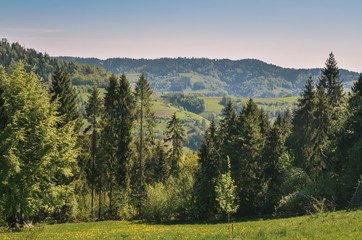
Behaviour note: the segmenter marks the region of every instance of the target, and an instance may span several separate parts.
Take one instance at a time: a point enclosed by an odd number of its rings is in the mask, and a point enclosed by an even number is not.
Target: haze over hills
[[[104,68],[109,71],[115,74],[119,74],[126,73],[128,78],[132,81],[136,81],[138,75],[142,73],[146,74],[151,83],[152,88],[157,92],[169,92],[200,93],[207,96],[226,96],[226,95],[238,97],[282,97],[290,95],[297,96],[310,74],[316,80],[322,71],[318,68],[310,69],[295,69],[285,68],[263,62],[255,59],[233,60],[226,59],[186,58],[137,59],[123,58],[113,58],[102,60],[95,58],[59,57],[61,60],[93,65]],[[341,78],[344,82],[344,87],[348,90],[353,82],[358,78],[358,73],[342,69],[341,72]]]

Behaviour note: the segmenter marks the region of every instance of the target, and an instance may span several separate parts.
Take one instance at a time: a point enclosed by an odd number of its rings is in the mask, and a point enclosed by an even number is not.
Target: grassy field
[[[228,232],[228,225],[223,223],[213,224],[150,224],[138,222],[114,221],[103,221],[105,222],[76,223],[49,225],[42,225],[26,231],[18,233],[0,233],[0,239],[32,239],[57,240],[64,239],[68,240],[77,239],[198,239],[230,239],[230,235]],[[342,211],[326,214],[282,219],[266,220],[261,219],[250,221],[242,221],[234,223],[234,239],[362,239],[362,210],[348,212]]]

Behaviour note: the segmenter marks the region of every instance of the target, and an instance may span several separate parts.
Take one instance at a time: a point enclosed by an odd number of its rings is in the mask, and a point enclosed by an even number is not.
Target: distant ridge
[[[238,97],[280,97],[294,95],[299,95],[300,91],[309,75],[316,79],[319,77],[321,68],[305,69],[284,68],[255,59],[232,60],[226,59],[186,58],[135,59],[127,58],[113,58],[102,60],[95,58],[61,57],[57,57],[63,60],[98,66],[103,68],[115,74],[119,74],[126,73],[134,81],[140,73],[146,74],[150,81],[155,92],[167,92],[172,91],[190,93],[198,93],[210,96],[221,96],[228,95]],[[345,87],[348,91],[353,81],[358,79],[358,73],[341,69],[341,77],[344,81]],[[321,63],[322,68],[325,63]]]

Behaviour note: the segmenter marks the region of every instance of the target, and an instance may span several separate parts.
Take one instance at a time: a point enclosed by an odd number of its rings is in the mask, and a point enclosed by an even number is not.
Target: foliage
[[[228,216],[228,222],[230,222],[230,215],[236,212],[239,206],[238,203],[237,188],[231,176],[231,168],[230,161],[228,158],[227,162],[228,166],[228,171],[225,173],[221,174],[215,187],[216,196],[216,200],[218,201],[220,207]]]
[[[174,105],[182,107],[188,111],[198,114],[204,111],[205,109],[205,104],[204,100],[199,98],[195,95],[175,94],[169,95],[171,94],[167,95],[168,100]]]
[[[73,192],[73,176],[76,170],[76,164],[77,150],[75,149],[74,126],[72,122],[58,129],[60,120],[57,114],[58,102],[50,103],[50,96],[41,84],[34,73],[26,73],[23,63],[18,63],[11,75],[1,72],[1,82],[2,95],[4,102],[2,111],[7,118],[4,128],[0,133],[1,170],[0,179],[1,198],[4,205],[2,216],[7,218],[8,225],[16,228],[18,224],[22,225],[41,212],[51,213],[66,205],[72,207],[71,199]]]

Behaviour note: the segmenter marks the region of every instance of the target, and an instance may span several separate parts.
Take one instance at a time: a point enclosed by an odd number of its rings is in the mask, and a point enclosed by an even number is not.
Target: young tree
[[[174,176],[178,176],[179,172],[179,162],[181,159],[183,152],[183,145],[185,142],[185,131],[176,115],[176,113],[174,113],[169,121],[167,125],[166,136],[165,142],[170,142],[170,146],[169,155],[171,166],[171,175]]]
[[[72,178],[77,157],[76,140],[72,137],[74,133],[74,126],[72,122],[59,127],[60,119],[57,112],[58,107],[57,102],[50,103],[50,96],[37,78],[34,73],[27,73],[20,62],[10,76],[1,71],[0,76],[0,88],[4,91],[2,95],[4,102],[2,111],[8,117],[5,126],[0,133],[0,197],[4,205],[2,215],[7,217],[8,226],[13,227],[23,224],[41,211],[50,211],[54,208],[64,206],[72,195],[74,190],[72,183]]]
[[[227,214],[228,218],[228,223],[230,223],[230,218],[231,214],[236,213],[237,209],[239,208],[237,191],[237,187],[234,182],[234,181],[231,176],[231,168],[230,161],[231,160],[227,159],[228,169],[226,173],[220,175],[220,176],[215,187],[216,196],[216,200],[217,200],[221,209]]]
[[[96,176],[96,167],[98,162],[96,158],[99,157],[99,143],[100,127],[100,123],[102,115],[102,101],[99,95],[99,91],[96,85],[94,85],[92,92],[87,104],[86,109],[87,116],[89,123],[90,121],[90,126],[92,130],[91,137],[91,176],[90,178],[92,195],[91,204],[91,214],[93,217],[94,201],[95,182]]]

